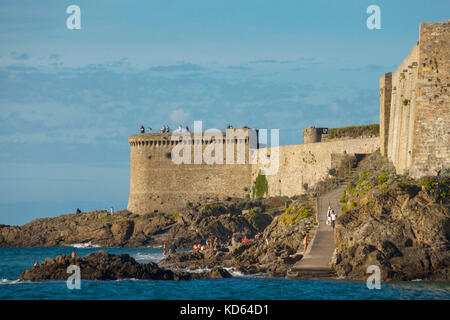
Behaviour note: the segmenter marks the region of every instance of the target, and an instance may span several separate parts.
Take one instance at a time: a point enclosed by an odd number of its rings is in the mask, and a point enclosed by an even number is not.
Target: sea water
[[[343,279],[317,280],[303,279],[289,279],[259,276],[247,276],[230,269],[234,277],[229,279],[206,279],[187,281],[160,281],[129,279],[114,281],[94,281],[82,280],[80,289],[69,290],[65,281],[52,281],[34,282],[18,280],[20,273],[33,265],[35,261],[41,262],[47,257],[55,258],[58,254],[70,254],[74,249],[80,257],[100,249],[116,254],[127,253],[143,264],[149,261],[159,262],[163,257],[162,249],[153,247],[147,248],[96,248],[89,244],[81,244],[72,246],[28,248],[0,248],[0,299],[134,299],[192,299],[196,300],[215,299],[320,299],[450,299],[450,283],[437,283],[417,280],[412,282],[382,283],[380,290],[369,290],[364,282],[350,281]]]

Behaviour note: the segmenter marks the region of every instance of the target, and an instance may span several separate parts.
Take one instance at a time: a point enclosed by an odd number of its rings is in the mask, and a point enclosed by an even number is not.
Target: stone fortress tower
[[[243,198],[249,195],[252,186],[251,175],[251,167],[249,163],[250,145],[249,137],[252,131],[257,136],[257,131],[245,128],[239,129],[232,128],[221,133],[221,138],[213,137],[206,137],[204,133],[198,136],[193,133],[189,133],[190,141],[180,136],[174,141],[172,137],[173,133],[148,133],[132,135],[129,139],[130,151],[130,191],[128,205],[128,211],[142,214],[144,213],[165,210],[170,210],[183,207],[189,202],[194,203],[209,198],[222,198],[226,196]],[[208,146],[215,147],[218,143],[223,152],[223,159],[222,164],[207,164],[203,158],[200,163],[194,163],[196,150],[202,154]],[[191,164],[175,164],[172,160],[172,150],[182,144],[191,149]],[[227,164],[227,147],[233,149],[232,164]],[[239,159],[237,151],[244,150],[244,159]],[[251,147],[256,150],[257,145]]]
[[[304,144],[309,143],[314,143],[321,142],[322,140],[322,135],[324,134],[328,134],[328,128],[317,128],[313,126],[312,126],[308,128],[303,128],[303,142]]]

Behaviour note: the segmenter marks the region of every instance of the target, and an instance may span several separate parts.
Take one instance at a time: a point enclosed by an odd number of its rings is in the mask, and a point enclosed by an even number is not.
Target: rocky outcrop
[[[215,266],[231,267],[245,274],[266,273],[275,276],[285,276],[294,263],[302,258],[303,242],[303,238],[305,234],[315,228],[315,218],[312,212],[305,216],[299,216],[295,219],[297,213],[292,207],[303,207],[302,205],[294,206],[299,203],[294,201],[289,210],[277,216],[272,220],[271,224],[247,243],[239,243],[227,248],[222,248],[217,250],[209,249],[202,251],[192,251],[173,254],[160,262],[160,266],[169,266],[173,269],[192,269],[211,268]],[[305,205],[312,205],[312,203],[306,203]]]
[[[152,262],[141,264],[137,262],[127,254],[114,255],[103,251],[99,251],[89,254],[84,257],[79,257],[73,258],[68,255],[59,255],[55,259],[47,258],[44,262],[25,271],[20,275],[20,279],[35,281],[52,280],[67,280],[70,275],[67,272],[67,268],[71,265],[76,265],[80,267],[80,271],[81,279],[90,280],[112,280],[125,279],[160,280],[188,280],[204,278],[228,278],[232,276],[224,269],[217,267],[208,272],[199,273],[177,272],[161,268],[156,264]]]
[[[376,265],[380,267],[382,279],[386,281],[393,280],[411,280],[415,279],[450,280],[450,220],[449,197],[449,178],[444,176],[431,177],[416,181],[405,176],[397,176],[390,165],[378,159],[373,155],[369,167],[360,173],[348,187],[341,200],[347,212],[337,219],[335,241],[337,249],[331,266],[339,275],[357,279],[365,279],[369,276],[366,272],[369,265]]]
[[[263,212],[266,208],[262,201],[244,201],[236,202],[207,204],[198,208],[188,208],[178,219],[178,223],[171,228],[169,236],[171,241],[182,247],[191,248],[195,244],[212,237],[216,237],[223,242],[230,240],[233,234],[240,234],[252,237],[261,232],[270,224],[273,218],[270,214]]]
[[[156,242],[154,237],[166,228],[177,222],[172,217],[155,214],[141,215],[136,215],[126,211],[122,211],[110,214],[106,211],[96,211],[88,213],[62,215],[54,218],[40,218],[33,221],[22,226],[0,226],[0,247],[54,246],[81,243],[90,243],[106,247],[136,247],[150,245]]]
[[[186,247],[191,248],[193,244],[211,237],[216,237],[224,241],[229,240],[234,233],[241,233],[251,237],[264,229],[272,220],[272,216],[262,211],[271,206],[265,204],[265,200],[250,200],[238,201],[234,200],[200,205],[195,207],[191,204],[176,214],[153,213],[142,215],[133,214],[125,210],[111,214],[106,211],[97,211],[86,213],[62,215],[54,218],[43,218],[34,220],[22,226],[12,226],[0,225],[0,247],[56,246],[83,243],[89,243],[105,247],[136,247],[161,244],[165,242],[175,243],[179,247]]]

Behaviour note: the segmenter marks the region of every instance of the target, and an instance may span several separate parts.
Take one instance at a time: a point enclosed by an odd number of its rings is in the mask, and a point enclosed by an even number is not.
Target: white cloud
[[[329,107],[330,111],[334,114],[337,114],[339,111],[339,107],[337,103],[334,102],[330,104]]]
[[[175,109],[177,110],[173,110],[170,114],[170,118],[172,121],[173,122],[177,124],[183,124],[187,122],[189,117],[189,113],[186,112],[182,109]]]

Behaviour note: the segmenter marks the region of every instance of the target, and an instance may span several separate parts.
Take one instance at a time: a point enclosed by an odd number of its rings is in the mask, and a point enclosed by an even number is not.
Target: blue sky
[[[78,207],[84,210],[101,209],[114,205],[117,209],[126,207],[129,183],[129,157],[128,136],[137,132],[140,125],[157,128],[166,123],[173,127],[202,119],[204,128],[225,128],[229,122],[236,127],[246,125],[257,128],[279,128],[281,145],[301,142],[301,128],[312,125],[331,127],[378,123],[378,82],[381,75],[396,68],[418,40],[419,22],[447,20],[450,5],[449,1],[385,1],[345,0],[341,1],[185,0],[136,1],[132,0],[67,1],[1,0],[0,9],[0,224],[22,224],[34,218],[72,212]],[[381,7],[381,30],[368,30],[366,8],[373,3]],[[81,30],[68,30],[66,8],[74,3],[81,8]]]

